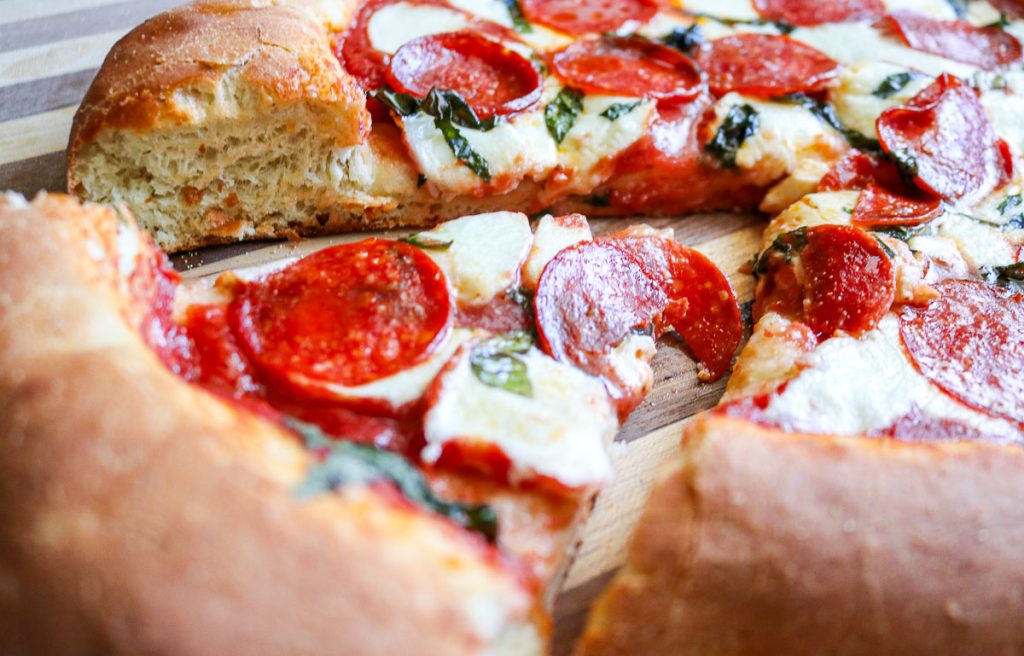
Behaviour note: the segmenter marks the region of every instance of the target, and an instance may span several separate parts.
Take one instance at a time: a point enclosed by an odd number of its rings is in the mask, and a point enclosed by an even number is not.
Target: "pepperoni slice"
[[[668,299],[664,317],[689,347],[701,365],[699,376],[703,381],[715,381],[727,372],[744,333],[740,308],[734,290],[725,275],[704,255],[675,241],[655,236],[612,236],[602,240],[633,255],[647,274],[661,286]]]
[[[892,263],[877,240],[857,227],[840,225],[821,225],[792,232],[782,236],[767,256],[768,262],[757,264],[761,269],[756,293],[755,318],[771,310],[797,316],[823,340],[840,331],[856,335],[872,329],[891,307],[895,298],[895,271]]]
[[[1022,55],[1021,43],[1008,32],[996,26],[978,27],[963,21],[942,21],[911,11],[897,11],[887,17],[886,23],[908,46],[914,49],[972,65],[987,70],[1000,69],[1019,61]]]
[[[703,90],[703,78],[691,60],[672,48],[643,39],[624,37],[608,37],[580,40],[554,54],[551,61],[553,70],[569,85],[588,92],[641,97],[646,96],[669,102],[682,102],[695,98]]]
[[[941,295],[924,308],[907,306],[901,315],[900,324],[902,340],[915,367],[926,377],[949,395],[976,409],[1017,422],[1024,422],[1024,295],[976,281],[956,280],[934,285]]]
[[[895,190],[876,184],[872,184],[862,191],[854,208],[851,219],[854,224],[864,227],[893,226],[912,226],[919,225],[939,215],[942,210],[942,202],[939,198],[910,190]]]
[[[229,321],[248,357],[268,375],[306,393],[328,383],[355,387],[390,375],[424,361],[448,335],[453,311],[446,280],[438,266],[421,250],[406,244],[376,239],[325,249],[267,277],[264,281],[246,285],[230,306]]]
[[[806,26],[879,18],[887,12],[882,0],[830,0],[826,3],[819,0],[754,0],[754,7],[762,17],[769,20],[785,22],[791,25]]]
[[[829,171],[823,176],[818,185],[817,191],[861,190],[874,183],[877,179],[879,163],[877,159],[861,151],[855,149],[848,152],[833,164]]]
[[[995,442],[999,443],[1020,442],[1020,436],[1011,433],[1003,434],[982,431],[961,421],[944,417],[935,417],[928,414],[915,404],[908,413],[898,418],[889,428],[876,432],[905,442]]]
[[[611,397],[617,401],[629,397],[630,389],[619,377],[607,356],[634,328],[649,326],[665,309],[668,300],[660,285],[648,275],[634,257],[607,241],[589,241],[564,249],[546,265],[539,282],[534,302],[539,337],[543,350],[557,360],[573,364],[583,370],[603,379]]]
[[[423,98],[434,88],[457,91],[482,119],[519,112],[535,104],[541,98],[542,80],[536,68],[524,57],[497,42],[470,32],[453,32],[420,37],[405,44],[393,56],[386,72],[387,81],[395,90]]]
[[[528,20],[567,34],[576,36],[614,32],[630,21],[646,23],[658,12],[657,4],[652,0],[520,0],[521,7]]]
[[[723,95],[731,91],[763,97],[772,97],[799,92],[812,92],[824,90],[837,74],[838,63],[811,46],[784,36],[747,33],[733,35],[710,41],[696,52],[695,59],[708,75],[708,83],[713,93]]]
[[[944,74],[904,105],[891,108],[882,113],[875,124],[882,148],[896,160],[904,163],[915,184],[925,191],[949,201],[968,201],[987,195],[1002,183],[1007,169],[1004,151],[975,92],[958,78]]]

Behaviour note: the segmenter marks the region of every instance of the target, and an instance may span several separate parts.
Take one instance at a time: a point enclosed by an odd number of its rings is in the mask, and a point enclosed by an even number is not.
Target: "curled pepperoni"
[[[403,45],[392,58],[386,73],[387,81],[395,90],[424,98],[432,88],[452,90],[460,94],[481,119],[520,112],[538,102],[542,91],[542,80],[539,73],[529,60],[501,44],[471,32],[453,32],[420,37]]]
[[[898,11],[887,17],[886,23],[908,46],[914,49],[972,65],[987,70],[1003,68],[1020,60],[1022,55],[1021,43],[1008,32],[996,26],[978,27],[963,21],[942,21],[915,12]]]
[[[649,326],[665,310],[667,298],[661,286],[648,275],[634,257],[607,241],[591,241],[581,243],[563,250],[546,265],[539,282],[534,302],[538,331],[542,348],[557,360],[570,363],[591,374],[603,379],[611,397],[618,402],[630,395],[630,389],[620,379],[607,355],[634,329]]]
[[[577,36],[617,31],[627,22],[647,23],[657,12],[657,4],[652,0],[520,0],[523,12],[528,20],[545,26],[566,34]]]
[[[602,240],[633,255],[647,274],[660,284],[668,299],[664,318],[682,338],[701,364],[699,377],[706,381],[716,380],[726,373],[744,335],[740,308],[734,290],[725,275],[704,255],[675,241],[655,236],[613,236]]]
[[[644,39],[623,37],[609,37],[581,40],[554,54],[551,61],[553,70],[569,85],[588,92],[641,97],[646,96],[669,102],[679,102],[691,100],[703,90],[703,79],[693,62],[676,50]]]
[[[907,306],[901,314],[900,325],[902,340],[916,368],[926,377],[949,395],[976,409],[1017,422],[1024,422],[1024,295],[976,281],[957,280],[940,283],[935,286],[941,295],[924,308]]]
[[[878,18],[885,14],[886,9],[881,0],[830,0],[826,2],[819,0],[754,0],[755,8],[761,16],[768,20],[785,22],[791,25],[806,26]]]
[[[877,159],[861,151],[854,149],[849,151],[841,158],[835,162],[819,182],[817,191],[862,190],[877,180],[879,163]]]
[[[230,306],[229,321],[247,355],[266,374],[306,393],[328,383],[349,386],[364,384],[402,371],[425,360],[448,335],[453,311],[446,280],[438,266],[421,250],[406,244],[370,238],[358,243],[335,246],[313,254],[259,282],[246,285]]]
[[[710,41],[696,52],[695,59],[707,74],[709,87],[717,95],[723,95],[731,91],[763,97],[772,97],[799,92],[813,92],[825,89],[837,74],[838,64],[825,54],[810,46],[784,36],[749,33],[733,35]]]
[[[951,201],[968,201],[987,195],[1002,183],[1007,170],[1004,147],[1000,143],[975,92],[958,78],[945,73],[904,105],[891,108],[882,113],[875,124],[882,148],[895,160],[902,163],[908,177],[913,177],[914,183],[924,191]]]
[[[942,199],[911,190],[899,189],[894,190],[878,184],[872,184],[862,191],[854,208],[851,219],[854,224],[864,227],[893,226],[915,226],[934,218],[942,212]]]
[[[856,335],[872,329],[891,307],[895,298],[895,271],[892,263],[877,240],[859,228],[840,225],[821,225],[792,232],[782,236],[762,258],[758,265],[759,280],[756,294],[755,316],[759,317],[771,310],[797,316],[823,340],[840,331]]]

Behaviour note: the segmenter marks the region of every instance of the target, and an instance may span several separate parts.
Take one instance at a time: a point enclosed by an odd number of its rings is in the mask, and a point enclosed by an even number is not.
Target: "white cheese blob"
[[[827,340],[805,358],[803,371],[790,380],[783,391],[772,397],[765,411],[766,416],[787,429],[842,435],[858,435],[886,429],[916,408],[925,416],[962,422],[980,431],[1003,435],[1012,435],[1021,432],[1008,422],[976,411],[947,395],[916,371],[902,348],[897,317],[891,313],[882,320],[877,328],[860,337],[840,336]]]
[[[947,212],[939,224],[938,235],[953,241],[966,261],[975,269],[984,266],[1001,266],[1016,263],[1024,231],[1016,230],[1008,231],[957,212]]]
[[[408,2],[400,2],[382,7],[371,16],[366,27],[371,46],[379,50],[393,55],[403,44],[423,36],[458,31],[466,28],[470,21],[465,14],[438,6],[416,4]]]
[[[936,19],[953,21],[958,18],[952,4],[949,0],[884,0],[884,5],[889,13],[897,11],[911,11],[923,14]]]
[[[907,69],[892,63],[865,61],[855,63],[843,69],[840,75],[838,85],[829,91],[828,101],[834,106],[837,116],[844,125],[869,138],[876,138],[876,122],[881,113],[893,106],[904,104],[931,83],[934,78],[920,73],[910,79],[906,86],[887,97],[880,97],[875,93],[887,78],[909,73]]]
[[[485,384],[472,372],[468,347],[439,378],[424,419],[425,447],[422,456],[427,463],[436,462],[447,444],[496,447],[510,459],[512,468],[510,475],[513,485],[541,477],[553,479],[570,489],[590,489],[608,481],[613,471],[606,449],[617,429],[615,414],[601,383],[570,366],[559,363],[535,349],[519,356],[525,364],[533,395],[525,396]]]
[[[592,234],[586,218],[578,214],[562,217],[544,216],[539,221],[534,235],[533,244],[522,270],[522,284],[535,290],[545,266],[562,250],[577,243],[592,240]]]
[[[442,269],[457,300],[468,305],[484,304],[518,281],[520,269],[530,250],[533,239],[528,218],[519,212],[495,212],[464,217],[447,222],[428,232],[420,233],[421,238],[451,244],[445,250],[427,248],[425,251]]]

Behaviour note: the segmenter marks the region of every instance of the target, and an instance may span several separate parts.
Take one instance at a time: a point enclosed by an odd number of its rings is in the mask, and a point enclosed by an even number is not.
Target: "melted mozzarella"
[[[476,152],[488,163],[491,176],[504,184],[528,178],[538,179],[547,175],[556,164],[556,153],[554,143],[547,131],[542,111],[537,110],[515,117],[486,132],[462,127],[457,129]],[[432,117],[421,112],[401,119],[406,143],[422,174],[442,191],[468,195],[485,184],[470,168],[456,158],[441,132],[435,125]]]
[[[876,132],[875,124],[881,113],[891,107],[905,103],[932,82],[932,77],[922,75],[909,81],[905,87],[887,98],[881,98],[874,93],[888,76],[907,72],[906,68],[889,63],[864,61],[856,63],[844,69],[839,78],[839,85],[829,91],[829,100],[835,108],[837,115],[844,125],[868,137],[875,138]]]
[[[841,336],[828,339],[804,359],[805,368],[771,399],[765,411],[768,418],[789,429],[843,435],[857,435],[886,429],[916,408],[923,414],[934,418],[960,421],[981,431],[997,434],[1012,434],[1019,431],[1008,422],[985,415],[951,398],[916,371],[903,350],[900,342],[898,320],[894,314],[888,314],[880,323],[878,328],[858,338]]]
[[[884,35],[867,23],[840,23],[795,29],[791,37],[819,49],[840,63],[850,65],[863,61],[883,61],[936,76],[948,72],[966,79],[976,70],[969,65],[957,62],[906,47],[894,37]]]
[[[948,0],[884,0],[884,4],[888,12],[907,10],[927,15],[933,18],[944,20],[955,20],[957,16],[953,8],[952,3]]]
[[[850,223],[852,212],[859,198],[860,191],[840,191],[815,193],[805,196],[774,218],[766,229],[762,239],[762,250],[767,249],[778,235],[798,229],[828,224],[846,225]]]
[[[976,269],[982,266],[1000,266],[1016,263],[1021,244],[1020,237],[1024,231],[1004,231],[990,224],[979,221],[966,215],[955,212],[947,212],[939,225],[938,235],[953,241],[966,261]]]
[[[633,392],[640,397],[646,396],[653,384],[653,371],[650,364],[655,354],[656,346],[653,337],[641,334],[629,334],[606,356],[605,361],[614,373],[609,378],[621,382],[623,389]]]
[[[678,5],[687,12],[694,14],[704,14],[712,17],[741,20],[757,20],[761,17],[754,7],[751,0],[679,0]]]
[[[772,210],[777,210],[796,200],[800,194],[811,190],[833,161],[849,148],[840,134],[801,105],[761,101],[735,93],[728,93],[720,99],[714,109],[715,117],[709,127],[708,136],[713,135],[733,106],[747,104],[757,111],[758,130],[746,139],[736,153],[736,165],[749,173],[754,184],[767,185],[781,180],[787,193],[771,195]],[[800,177],[791,185],[785,178],[794,174]]]
[[[487,20],[509,28],[513,28],[513,24],[508,7],[502,0],[448,0],[449,4],[461,10]]]
[[[421,455],[426,463],[436,462],[447,444],[496,447],[510,459],[512,467],[510,476],[515,483],[547,477],[573,489],[595,487],[607,481],[613,472],[606,448],[618,427],[614,412],[601,383],[570,366],[559,363],[535,349],[519,357],[525,362],[534,393],[528,397],[483,384],[472,371],[468,348],[438,379],[437,393],[424,417],[424,432],[427,445]]]
[[[420,398],[441,369],[451,358],[460,345],[472,335],[472,331],[455,329],[446,342],[422,363],[387,377],[360,386],[347,386],[328,383],[322,385],[323,389],[339,399],[352,400],[371,400],[386,403],[396,409],[407,406]]]
[[[457,300],[470,306],[486,303],[517,282],[520,269],[530,250],[533,239],[528,219],[524,214],[515,212],[495,212],[456,219],[442,224],[429,232],[421,233],[423,237],[452,244],[445,250],[429,249],[425,251],[442,269]]]
[[[535,290],[545,266],[562,250],[577,243],[592,240],[592,233],[585,217],[581,215],[570,215],[566,217],[555,217],[547,215],[539,220],[534,236],[533,244],[522,270],[522,281],[525,286]]]
[[[981,102],[997,135],[1006,141],[1010,148],[1014,161],[1014,170],[1018,169],[1024,162],[1024,97],[1018,95],[1023,89],[1014,89],[1015,93],[1009,93],[1003,90],[990,90],[981,94]]]
[[[559,190],[585,193],[601,182],[611,171],[598,171],[598,164],[607,161],[639,140],[644,134],[654,112],[655,102],[638,98],[596,95],[584,96],[582,111],[558,148],[558,165],[574,173],[567,187],[563,187]],[[638,102],[638,106],[614,121],[600,115],[614,104],[632,104]]]
[[[423,36],[462,30],[470,24],[465,14],[438,6],[412,4],[407,2],[400,2],[384,6],[373,14],[367,24],[367,32],[371,45],[378,50],[391,54],[395,53],[403,44]]]

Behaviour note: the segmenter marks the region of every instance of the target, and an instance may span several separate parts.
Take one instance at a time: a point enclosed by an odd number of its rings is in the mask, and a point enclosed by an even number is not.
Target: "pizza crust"
[[[700,654],[749,654],[894,653],[905,654],[1012,653],[1024,645],[1024,629],[1019,620],[1024,608],[1024,511],[1018,494],[1024,484],[1024,451],[987,444],[904,444],[889,440],[789,434],[714,415],[700,418],[686,430],[683,448],[664,468],[631,545],[628,562],[596,606],[577,653],[588,656],[645,653]]]
[[[113,211],[58,196],[41,196],[29,206],[15,196],[0,200],[0,224],[15,247],[0,252],[0,485],[0,651],[6,654],[187,653],[533,654],[542,651],[548,629],[538,596],[524,570],[450,523],[367,488],[349,488],[305,502],[293,494],[310,464],[310,456],[283,430],[181,381],[163,366],[132,325],[134,303],[118,285],[117,218]]]

